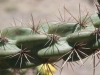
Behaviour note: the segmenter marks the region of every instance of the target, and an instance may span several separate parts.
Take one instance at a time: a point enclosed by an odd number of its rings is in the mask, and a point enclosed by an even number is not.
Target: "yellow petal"
[[[55,67],[50,64],[40,64],[42,65],[38,66],[38,72],[39,70],[41,74],[46,75],[53,75],[51,74],[57,71],[56,70]],[[52,73],[51,73],[51,72],[52,72]]]

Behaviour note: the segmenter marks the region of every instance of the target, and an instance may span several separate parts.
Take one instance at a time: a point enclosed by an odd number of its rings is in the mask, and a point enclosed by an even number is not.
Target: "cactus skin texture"
[[[9,68],[16,69],[24,69],[32,67],[37,67],[37,70],[43,69],[45,67],[44,71],[40,71],[40,75],[42,74],[45,75],[52,75],[55,71],[54,65],[52,65],[50,64],[58,61],[62,59],[65,61],[64,63],[68,62],[72,62],[80,60],[80,61],[85,58],[88,57],[93,54],[96,53],[97,49],[98,51],[100,47],[100,15],[99,13],[95,13],[95,14],[84,16],[81,18],[84,23],[84,24],[78,22],[74,23],[68,22],[60,22],[62,23],[54,22],[50,22],[38,25],[41,27],[37,28],[21,27],[8,27],[1,31],[0,44],[0,67],[1,71],[0,73],[2,73],[7,70],[8,74],[8,75],[13,71],[9,70]],[[49,73],[43,72],[47,70],[47,65],[48,67],[48,68],[52,68],[51,70],[49,69],[51,72],[47,72]],[[63,68],[64,64],[62,66]],[[98,1],[100,4],[99,0]]]
[[[31,29],[32,28],[18,27],[13,27],[5,28],[5,29],[1,31],[0,46],[0,68],[3,69],[13,68],[14,69],[20,69],[32,67],[35,67],[42,64],[49,63],[53,63],[62,59],[65,61],[71,62],[79,60],[85,58],[94,53],[95,53],[96,49],[98,49],[100,46],[99,39],[100,41],[99,34],[99,24],[100,20],[99,18],[99,14],[92,14],[94,15],[89,15],[87,21],[89,21],[90,22],[86,24],[86,27],[83,27],[77,23],[69,23],[65,22],[59,23],[49,23],[52,25],[48,26],[43,24],[43,27],[46,27],[47,30],[45,31],[44,32],[42,28],[39,28],[37,31],[40,33],[36,33],[36,31]],[[97,34],[97,39],[96,37]],[[92,23],[91,21],[92,19]],[[96,27],[96,31],[95,29]],[[70,55],[70,59],[69,57]]]

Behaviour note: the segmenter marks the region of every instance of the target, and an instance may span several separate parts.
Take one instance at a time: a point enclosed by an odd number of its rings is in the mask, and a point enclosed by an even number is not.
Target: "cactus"
[[[90,55],[94,54],[94,56],[98,54],[100,49],[100,18],[99,5],[95,4],[97,6],[98,12],[99,13],[92,14],[88,14],[88,11],[87,14],[85,16],[81,17],[80,18],[79,20],[75,19],[75,18],[64,6],[64,8],[77,22],[72,23],[70,22],[60,22],[62,23],[54,22],[50,22],[38,25],[39,26],[35,27],[34,24],[32,28],[26,27],[16,27],[18,26],[13,27],[9,27],[2,30],[1,29],[0,46],[0,64],[1,74],[5,69],[5,71],[7,70],[9,74],[9,68],[16,69],[24,69],[32,67],[36,68],[37,66],[38,71],[41,70],[43,65],[47,65],[45,69],[50,70],[50,66],[55,66],[55,64],[54,63],[59,61],[63,58],[64,62],[61,67],[62,68],[64,67],[65,63],[70,62],[74,62],[79,60],[83,65],[82,59],[83,59],[90,56]],[[52,73],[52,69],[50,72],[50,75],[51,75]],[[39,71],[41,72],[39,73],[45,73],[43,72]],[[45,75],[49,75],[49,74],[43,74]],[[53,69],[55,69],[54,67]],[[99,0],[98,1],[99,3]],[[33,20],[33,17],[32,18]]]

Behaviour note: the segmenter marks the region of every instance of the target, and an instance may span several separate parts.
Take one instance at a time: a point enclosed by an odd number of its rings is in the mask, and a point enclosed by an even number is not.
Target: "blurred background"
[[[21,22],[23,22],[23,26],[27,26],[29,23],[31,19],[31,12],[33,15],[35,24],[36,26],[41,19],[41,23],[52,21],[54,22],[55,21],[61,22],[62,21],[69,21],[67,20],[71,17],[70,16],[64,9],[64,5],[77,19],[79,15],[79,5],[80,3],[80,7],[82,12],[81,14],[86,15],[86,13],[88,10],[90,14],[92,14],[96,12],[96,9],[93,3],[93,0],[0,0],[0,29],[3,29],[7,27],[11,27],[14,23],[14,20],[15,20],[16,25],[19,26],[21,25]],[[85,63],[85,64],[81,66],[75,63],[75,65],[73,65],[74,72],[69,64],[68,68],[66,65],[62,71],[61,75],[93,75],[93,61],[91,56]],[[34,69],[29,69],[25,75],[35,75],[34,71],[32,70]],[[99,64],[96,68],[96,74],[94,75],[100,75],[100,70],[99,72],[100,66]],[[55,74],[56,75],[60,75],[59,70],[60,72],[59,68]],[[56,64],[61,64],[62,61],[61,61]],[[87,59],[82,60],[84,61]],[[14,19],[12,18],[16,18]],[[98,63],[98,60],[97,61]]]
[[[36,25],[41,18],[41,22],[46,22],[46,18],[49,21],[59,21],[58,17],[59,18],[61,19],[59,12],[60,10],[61,15],[64,16],[64,11],[63,7],[65,6],[73,15],[77,17],[79,14],[79,2],[81,6],[81,9],[87,8],[87,9],[90,13],[94,13],[95,12],[95,8],[93,4],[93,0],[0,0],[0,26],[2,26],[2,28],[0,29],[2,29],[10,25],[11,25],[12,21],[13,23],[13,18],[11,17],[14,17],[18,19],[16,22],[17,23],[19,22],[17,21],[23,19],[24,24],[25,22],[29,22],[30,16],[31,18],[30,14],[32,13],[34,17],[35,23]],[[66,11],[65,14],[66,18],[65,16],[66,22],[70,16]],[[85,11],[84,9],[82,12]],[[17,25],[21,24],[20,23],[18,24]]]

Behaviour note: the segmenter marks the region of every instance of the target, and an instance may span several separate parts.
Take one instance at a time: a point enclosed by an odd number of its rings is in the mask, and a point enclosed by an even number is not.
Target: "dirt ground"
[[[93,3],[93,0],[0,0],[0,29],[4,29],[5,28],[13,25],[14,23],[13,17],[14,17],[16,21],[16,25],[19,26],[22,24],[20,22],[22,21],[24,26],[27,26],[31,19],[31,18],[30,14],[32,13],[34,17],[35,25],[36,23],[36,26],[41,18],[41,23],[46,22],[46,18],[48,22],[51,21],[56,21],[60,22],[64,20],[67,21],[68,21],[68,20],[70,16],[66,11],[64,13],[64,6],[77,18],[79,15],[79,5],[80,3],[80,7],[83,15],[84,13],[86,16],[86,10],[89,11],[90,14],[92,14],[96,12],[96,9]],[[69,66],[67,66],[69,67],[65,66],[61,75],[93,75],[92,59],[91,58],[82,66],[75,64],[75,66],[73,65],[74,72],[69,64]],[[100,75],[100,70],[99,72],[100,66],[99,64],[96,68],[96,74],[94,75]],[[24,75],[36,75],[34,74],[32,69],[31,69]],[[60,75],[59,71],[61,70],[59,70],[54,74],[56,75]],[[61,14],[63,18],[63,20],[60,15],[60,14],[61,13]],[[57,64],[61,64],[61,60],[60,62]],[[60,12],[60,13],[59,14],[59,10]],[[85,61],[84,59],[83,61]]]

